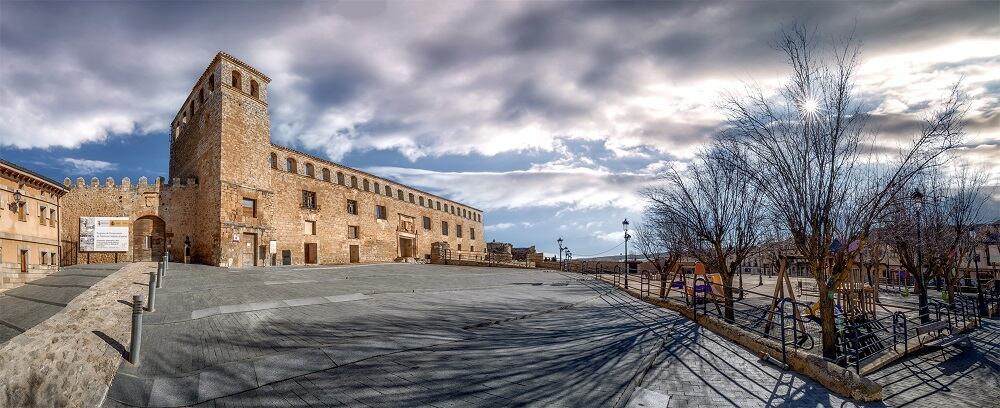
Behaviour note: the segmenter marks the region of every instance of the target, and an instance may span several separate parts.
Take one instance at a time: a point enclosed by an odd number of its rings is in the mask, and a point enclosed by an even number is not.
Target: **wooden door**
[[[243,236],[240,257],[240,266],[243,267],[256,266],[256,234],[250,233],[244,233]]]
[[[357,245],[350,245],[349,250],[350,259],[350,263],[359,263],[360,261],[360,255],[359,246]]]
[[[317,256],[317,243],[305,243],[304,246],[304,262],[307,264],[314,264],[318,263]]]
[[[27,250],[24,250],[20,251],[20,272],[23,273],[27,273],[28,271],[28,252]]]

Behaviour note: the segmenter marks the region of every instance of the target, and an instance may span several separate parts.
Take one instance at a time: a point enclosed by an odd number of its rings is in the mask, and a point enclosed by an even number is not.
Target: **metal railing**
[[[441,260],[446,264],[450,261],[469,261],[482,263],[486,266],[513,266],[529,268],[534,267],[534,263],[526,259],[522,260],[514,259],[510,254],[500,253],[486,253],[463,251],[459,251],[448,249],[441,249],[437,253]]]

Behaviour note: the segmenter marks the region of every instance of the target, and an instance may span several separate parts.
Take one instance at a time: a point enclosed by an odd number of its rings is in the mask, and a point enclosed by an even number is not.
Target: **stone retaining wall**
[[[100,405],[129,345],[131,306],[120,301],[130,302],[133,294],[146,294],[148,289],[142,282],[148,282],[148,273],[156,270],[156,263],[135,263],[127,266],[109,276],[72,300],[61,312],[14,338],[0,348],[0,407],[42,406],[73,407],[91,407]]]

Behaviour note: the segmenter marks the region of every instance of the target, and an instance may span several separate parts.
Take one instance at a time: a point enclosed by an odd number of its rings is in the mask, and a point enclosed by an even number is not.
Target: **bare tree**
[[[965,110],[957,86],[939,111],[931,117],[909,147],[903,149],[894,161],[878,156],[874,132],[869,131],[866,110],[855,97],[853,76],[859,63],[859,49],[852,38],[834,47],[828,58],[816,50],[817,36],[805,27],[797,26],[783,31],[776,46],[785,56],[792,73],[776,96],[755,85],[748,85],[745,95],[727,97],[722,106],[728,117],[728,129],[722,138],[737,166],[764,195],[771,211],[781,218],[797,250],[806,261],[819,289],[824,355],[833,358],[836,353],[833,292],[849,275],[862,248],[866,246],[873,225],[901,196],[910,180],[919,172],[933,165],[934,160],[957,144],[962,133],[962,117]]]
[[[888,217],[894,227],[893,248],[902,266],[916,279],[915,290],[917,292],[922,322],[928,320],[927,284],[929,279],[940,278],[946,283],[949,301],[953,302],[956,288],[962,275],[958,271],[961,258],[965,260],[974,247],[974,238],[969,235],[979,218],[979,214],[987,198],[979,189],[986,181],[985,173],[974,172],[964,166],[951,176],[937,168],[931,169],[911,183],[912,190],[920,192],[919,200],[901,201]]]
[[[656,269],[660,281],[659,296],[662,298],[666,296],[666,292],[668,276],[678,267],[683,250],[678,237],[676,224],[654,211],[647,211],[647,215],[641,224],[634,228],[635,239],[633,243],[633,248],[639,251]]]
[[[733,319],[733,279],[735,270],[753,251],[759,240],[759,229],[762,218],[761,195],[748,178],[742,176],[730,164],[733,160],[725,158],[728,153],[720,149],[713,149],[698,157],[683,174],[674,168],[664,176],[665,185],[644,190],[644,194],[650,202],[650,213],[665,220],[669,220],[676,228],[676,236],[686,252],[697,259],[722,278],[726,319]]]

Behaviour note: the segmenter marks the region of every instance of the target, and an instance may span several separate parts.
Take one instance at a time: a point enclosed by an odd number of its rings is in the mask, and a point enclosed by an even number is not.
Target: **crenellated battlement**
[[[133,184],[129,177],[122,178],[120,184],[116,184],[115,180],[111,177],[107,177],[102,185],[101,181],[96,177],[91,177],[89,183],[82,177],[77,177],[75,183],[68,177],[64,178],[63,185],[71,190],[78,189],[96,189],[126,191],[160,191],[165,188],[180,187],[190,187],[199,185],[196,178],[175,178],[168,185],[163,177],[156,177],[151,184],[146,176],[139,177],[137,184]]]

